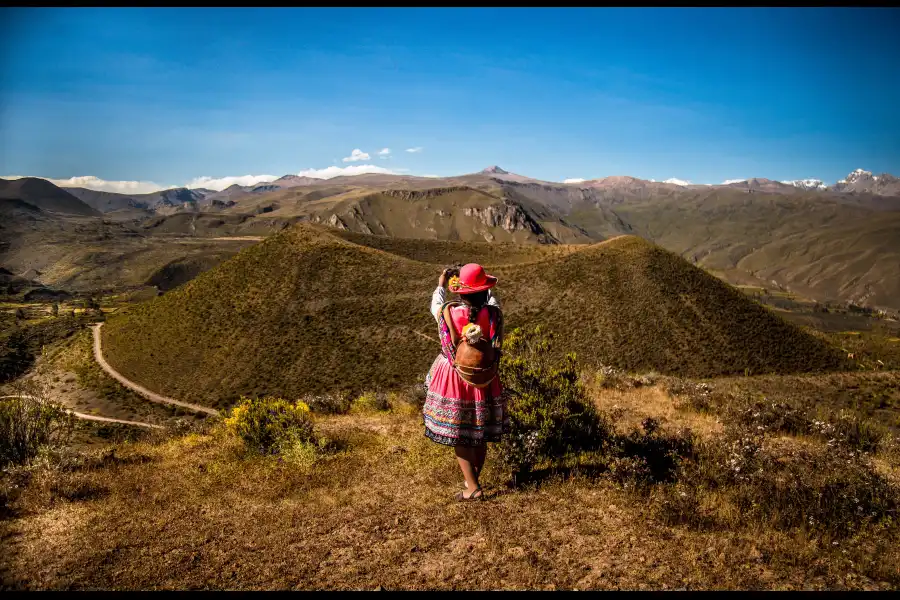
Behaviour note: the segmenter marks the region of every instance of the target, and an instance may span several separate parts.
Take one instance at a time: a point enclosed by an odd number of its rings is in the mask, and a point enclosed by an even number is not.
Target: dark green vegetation
[[[74,425],[74,418],[66,412],[63,406],[51,400],[40,388],[23,384],[14,386],[6,396],[0,399],[0,469],[8,466],[25,464],[33,459],[46,447],[56,447],[64,445],[71,435]],[[4,503],[0,507],[0,513],[6,508]]]
[[[767,376],[747,378],[724,378],[716,380],[715,387],[728,395],[710,399],[709,406],[714,407],[734,403],[736,398],[755,400],[768,397],[782,399],[780,409],[786,412],[796,409],[812,415],[817,411],[825,411],[837,414],[841,411],[848,411],[892,429],[900,435],[900,372],[894,371],[839,373],[811,375]]]
[[[611,479],[640,496],[649,497],[658,517],[667,523],[709,530],[725,528],[735,530],[755,526],[814,531],[830,540],[843,540],[865,531],[885,542],[898,534],[893,517],[900,505],[900,489],[871,462],[876,455],[895,465],[898,458],[894,439],[882,425],[853,411],[836,411],[780,394],[765,395],[744,390],[728,391],[728,385],[712,385],[665,377],[664,385],[681,410],[719,414],[725,430],[714,436],[698,436],[688,429],[661,428],[659,420],[646,416],[639,429],[623,432],[614,414],[593,403],[582,380],[575,356],[570,354],[558,361],[548,359],[553,335],[538,329],[511,332],[509,349],[503,359],[502,378],[510,396],[511,433],[498,445],[501,464],[514,470],[514,481],[538,483],[549,476],[574,473]],[[643,385],[637,380],[607,367],[607,386]],[[782,436],[808,436],[820,442],[799,444]],[[900,574],[879,574],[897,580]]]
[[[273,395],[295,399],[308,392],[393,389],[410,384],[427,369],[437,352],[436,326],[427,306],[440,268],[362,244],[368,240],[385,248],[384,238],[360,236],[355,244],[324,229],[303,224],[272,237],[175,290],[110,318],[103,331],[104,351],[110,363],[127,377],[163,394],[225,407],[242,395]],[[559,351],[575,351],[586,365],[608,364],[623,368],[696,376],[835,370],[847,366],[840,352],[780,319],[733,288],[670,253],[636,237],[624,236],[604,243],[574,247],[562,252],[552,246],[545,258],[522,263],[514,248],[482,244],[484,254],[515,259],[507,264],[486,264],[500,279],[498,290],[509,327],[546,324],[564,340]],[[449,243],[419,241],[418,245],[435,247],[421,256],[442,256]],[[468,243],[446,257],[480,255]]]
[[[36,323],[19,325],[12,323],[0,330],[0,384],[6,383],[25,373],[34,364],[35,358],[39,356],[44,346],[66,338],[87,326],[87,324],[96,320],[87,315],[81,315],[77,317],[66,316],[44,319]]]

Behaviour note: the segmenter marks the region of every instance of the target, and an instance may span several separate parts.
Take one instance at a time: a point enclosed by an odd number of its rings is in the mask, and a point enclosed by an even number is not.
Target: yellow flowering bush
[[[262,454],[277,454],[299,443],[314,442],[314,431],[309,408],[304,402],[299,401],[292,403],[276,397],[248,398],[242,396],[240,401],[232,410],[224,422],[227,429],[242,439],[248,448]]]
[[[366,392],[351,402],[350,409],[351,414],[362,414],[390,410],[391,404],[388,395],[384,393]]]

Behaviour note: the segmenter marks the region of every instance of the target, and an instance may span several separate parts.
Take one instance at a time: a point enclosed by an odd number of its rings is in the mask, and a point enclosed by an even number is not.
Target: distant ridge
[[[70,215],[95,216],[101,213],[68,192],[43,179],[27,177],[13,180],[0,179],[0,199],[7,200],[19,201],[41,210]]]

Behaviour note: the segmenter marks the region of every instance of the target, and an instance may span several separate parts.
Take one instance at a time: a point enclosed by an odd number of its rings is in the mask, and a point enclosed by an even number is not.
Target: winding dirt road
[[[142,422],[124,420],[81,413],[70,410],[66,411],[80,419],[131,425],[150,428],[163,429],[165,428],[159,425]],[[34,399],[34,396],[25,396],[10,395],[6,396],[0,396],[0,399],[17,398],[29,398]]]
[[[219,411],[211,408],[180,401],[157,394],[126,378],[110,366],[103,357],[102,352],[100,331],[103,323],[99,323],[91,326],[93,330],[93,346],[95,359],[105,372],[124,386],[143,396],[153,402],[178,406],[184,408],[197,412],[202,412],[216,416],[220,415]]]

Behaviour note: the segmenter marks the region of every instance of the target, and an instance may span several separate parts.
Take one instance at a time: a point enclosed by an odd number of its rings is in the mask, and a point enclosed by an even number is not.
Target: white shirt
[[[446,296],[446,289],[440,286],[437,286],[433,294],[431,304],[431,312],[437,321],[439,322],[439,314],[441,306],[444,304]],[[487,304],[496,306],[500,309],[500,304],[497,298],[493,294],[491,288],[488,291],[488,297]]]

